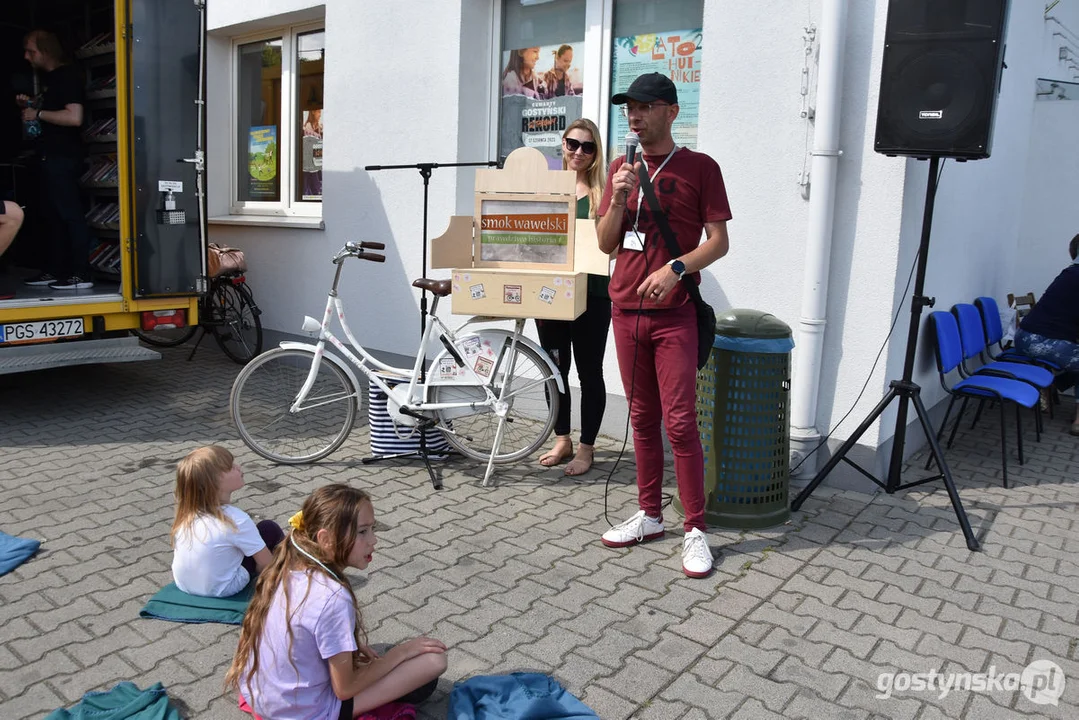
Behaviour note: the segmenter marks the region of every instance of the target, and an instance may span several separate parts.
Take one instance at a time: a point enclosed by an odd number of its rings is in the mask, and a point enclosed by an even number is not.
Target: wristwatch
[[[678,279],[681,280],[686,271],[685,263],[678,259],[675,259],[668,262],[667,264],[674,273],[678,275]]]

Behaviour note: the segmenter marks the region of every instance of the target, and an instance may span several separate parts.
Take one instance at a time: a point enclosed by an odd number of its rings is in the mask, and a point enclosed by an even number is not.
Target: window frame
[[[300,128],[297,117],[298,97],[298,78],[297,37],[302,34],[321,31],[325,33],[326,25],[324,19],[319,21],[283,26],[234,37],[230,42],[229,123],[229,215],[242,215],[301,217],[323,217],[323,201],[296,201],[297,178],[296,157],[296,141]],[[239,199],[239,134],[238,101],[240,69],[239,64],[239,48],[243,45],[281,39],[281,114],[278,147],[281,201],[256,201]]]
[[[610,78],[611,60],[609,51],[611,40],[614,0],[585,0],[584,59],[582,66],[582,77],[584,89],[582,99],[583,117],[596,118],[597,125],[603,132],[608,125],[610,105],[602,100],[610,96]],[[500,153],[498,128],[501,122],[501,79],[504,30],[503,0],[493,2],[492,26],[494,42],[489,60],[489,70],[493,79],[489,120],[489,157],[498,158]]]

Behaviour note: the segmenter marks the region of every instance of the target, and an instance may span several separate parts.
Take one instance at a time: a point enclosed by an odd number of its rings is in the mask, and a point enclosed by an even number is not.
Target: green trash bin
[[[731,309],[717,314],[716,340],[708,363],[698,372],[696,409],[705,462],[706,522],[720,528],[749,529],[780,525],[789,519],[789,419],[790,353],[794,345],[790,327],[769,313],[752,309]]]

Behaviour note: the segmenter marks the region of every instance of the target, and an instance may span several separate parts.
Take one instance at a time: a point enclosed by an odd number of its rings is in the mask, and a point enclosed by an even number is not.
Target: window
[[[660,72],[674,80],[679,96],[679,116],[672,130],[676,143],[689,148],[697,148],[698,102],[703,36],[703,0],[503,0],[501,7],[502,39],[498,53],[497,94],[499,98],[497,152],[500,158],[522,145],[536,147],[546,154],[551,168],[561,168],[561,134],[570,121],[586,116],[607,132],[606,147],[610,160],[623,152],[629,122],[610,105],[610,96],[627,89],[634,78],[645,73]]]
[[[234,69],[233,158],[231,210],[234,214],[321,216],[322,180],[323,107],[325,35],[321,27],[302,26],[235,40],[233,46]]]
[[[632,0],[616,0],[613,14],[610,97],[626,90],[635,78],[645,73],[658,72],[670,77],[678,90],[679,115],[671,129],[676,144],[691,149],[697,149],[697,138],[703,14],[703,0]],[[624,151],[624,139],[628,129],[628,120],[620,112],[611,112],[608,137],[609,160]]]
[[[582,99],[583,87],[581,65],[584,61],[585,0],[555,0],[541,4],[507,0],[505,7],[499,77],[501,99],[499,125],[499,156],[504,157],[516,148],[524,146],[535,147],[545,154],[552,169],[561,169],[561,136],[567,125],[583,115]]]

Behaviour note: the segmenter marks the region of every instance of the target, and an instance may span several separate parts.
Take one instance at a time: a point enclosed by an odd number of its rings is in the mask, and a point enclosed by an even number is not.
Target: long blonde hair
[[[284,594],[284,618],[290,619],[293,613],[288,581],[291,571],[304,571],[309,577],[320,572],[338,583],[347,591],[355,610],[356,622],[354,635],[357,647],[352,656],[354,669],[373,660],[362,650],[368,643],[356,596],[343,573],[357,535],[357,517],[362,504],[372,502],[368,493],[344,484],[332,484],[316,489],[305,501],[302,507],[302,524],[276,547],[270,565],[258,575],[254,593],[243,620],[238,647],[226,676],[226,689],[239,690],[240,678],[251,660],[251,670],[247,677],[247,701],[254,706],[250,685],[259,668],[259,641],[264,630],[267,616],[278,589]],[[316,541],[318,531],[326,529],[333,541],[329,556]],[[294,637],[292,627],[288,624],[288,661],[296,668],[292,655]],[[308,597],[311,585],[309,580],[304,596],[294,607],[299,607]],[[310,558],[315,557],[323,567]]]
[[[606,169],[599,128],[592,121],[586,118],[579,118],[571,123],[562,134],[563,140],[571,130],[582,129],[590,133],[596,146],[596,151],[591,165],[587,168],[586,172],[589,189],[589,219],[595,219],[602,196],[606,180]],[[564,151],[563,150],[562,166],[563,170],[568,169]]]
[[[176,509],[171,531],[171,540],[174,545],[179,533],[189,528],[199,515],[205,515],[213,517],[235,529],[235,524],[223,511],[219,496],[219,477],[231,470],[234,464],[234,456],[225,448],[215,445],[198,448],[191,452],[178,463],[175,488]]]

